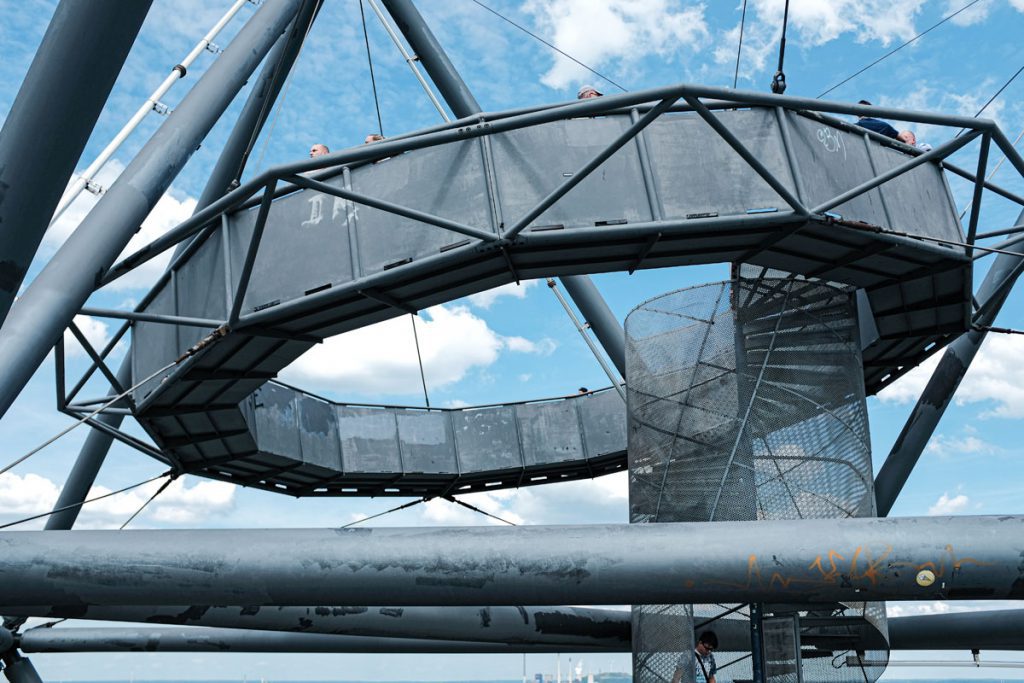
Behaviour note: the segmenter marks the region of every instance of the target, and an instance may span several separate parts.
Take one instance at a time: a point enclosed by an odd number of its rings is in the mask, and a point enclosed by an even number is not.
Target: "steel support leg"
[[[874,481],[878,516],[887,516],[948,406],[987,334],[984,330],[973,329],[965,333],[949,345]],[[1024,241],[1007,248],[1022,255],[999,254],[990,268],[975,297],[980,309],[973,322],[982,327],[991,325],[1020,273],[1021,266],[1024,261]],[[1024,225],[1024,212],[1017,218],[1017,225]]]
[[[63,1],[59,4],[0,133],[0,262],[0,323],[6,317],[49,222],[150,7],[152,0],[125,3],[118,0]]]
[[[765,675],[764,660],[763,635],[762,631],[763,625],[763,607],[761,603],[751,603],[750,608],[750,643],[752,674],[753,683],[765,683],[766,679]],[[797,667],[801,665],[798,660]]]
[[[480,112],[481,108],[438,41],[411,0],[383,0],[384,5],[411,46],[444,99],[457,118],[463,118]]]
[[[562,276],[560,280],[598,339],[609,358],[623,378],[626,378],[625,355],[625,333],[622,325],[614,315],[589,276],[585,275]]]
[[[43,683],[42,679],[37,672],[29,659],[20,656],[15,653],[9,655],[5,655],[4,660],[5,665],[3,672],[9,683]]]
[[[241,175],[249,149],[257,137],[296,58],[310,23],[317,3],[313,0],[306,0],[290,30],[278,40],[248,98],[196,206],[197,212],[222,196],[232,181]],[[55,509],[78,505],[85,499],[114,440],[109,434],[92,429],[79,454],[77,461],[62,490]],[[80,511],[80,506],[62,510],[51,515],[46,524],[47,530],[64,530],[71,529]],[[132,385],[130,357],[124,360],[117,374],[118,381],[125,386]],[[124,415],[103,413],[97,418],[115,429],[120,428]],[[184,249],[187,243],[183,243],[175,254]]]
[[[150,211],[296,13],[301,0],[284,0],[264,4],[192,89],[14,305],[0,332],[0,365],[7,369],[0,383],[0,415],[6,412],[69,322],[93,292],[99,274],[108,269]]]

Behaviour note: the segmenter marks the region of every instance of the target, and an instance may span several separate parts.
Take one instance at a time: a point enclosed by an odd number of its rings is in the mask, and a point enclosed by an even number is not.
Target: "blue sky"
[[[419,326],[431,403],[455,406],[561,395],[608,383],[547,287],[535,282],[449,304],[422,314]],[[741,2],[644,0],[486,0],[489,5],[631,91],[683,81],[728,87],[733,82]],[[988,341],[894,509],[893,515],[1018,513],[1024,467],[1019,436],[1024,416],[1024,336],[997,336]],[[973,115],[1024,62],[1019,40],[1024,20],[1024,0],[980,0],[953,19],[828,95],[832,99]],[[324,142],[334,150],[357,144],[378,128],[357,1],[328,0],[250,161],[247,174],[305,156],[311,142]],[[36,666],[47,680],[158,678],[301,678],[402,679],[515,678],[521,674],[521,656],[280,656],[127,654],[34,656]],[[580,83],[592,83],[609,95],[619,88],[573,64],[469,0],[421,0],[421,10],[486,111],[572,99]],[[785,69],[791,95],[814,97],[966,4],[968,0],[792,0]],[[387,509],[398,500],[296,500],[199,480],[187,480],[167,491],[133,523],[134,527],[282,527],[336,525]],[[407,317],[340,339],[295,364],[283,377],[338,399],[420,405],[423,397]],[[170,70],[230,5],[229,1],[156,0],[78,167],[84,168]],[[521,523],[626,522],[626,479],[615,476],[593,481],[478,495],[469,499],[486,510]],[[436,124],[440,119],[368,7],[367,19],[385,135]],[[0,520],[8,521],[49,509],[85,435],[78,429],[0,479]],[[0,41],[5,67],[0,73],[0,116],[5,119],[56,4],[48,0],[0,0]],[[70,423],[54,410],[53,365],[48,359],[0,424],[6,462]],[[727,278],[726,265],[596,276],[597,283],[620,320],[639,302],[666,291]],[[738,87],[765,92],[775,69],[783,0],[749,0]],[[189,214],[231,125],[230,114],[213,130],[143,228],[140,241],[171,227]],[[927,368],[912,373],[869,405],[875,464],[881,464],[928,375]],[[98,480],[110,491],[161,473],[158,462],[116,445]],[[487,524],[487,519],[441,501],[373,521],[377,524]],[[81,518],[84,527],[118,527],[153,491],[144,489],[92,506]],[[1021,76],[986,111],[1013,141],[1024,127],[1024,82]],[[142,298],[160,263],[93,298],[94,305],[124,307]],[[96,201],[85,194],[49,232],[31,276]],[[153,113],[119,151],[100,177],[108,185],[164,119]],[[1009,227],[1020,208],[986,197],[980,230]],[[173,108],[215,57],[205,52],[163,101]],[[1009,298],[997,325],[1024,329],[1024,292]],[[974,671],[900,668],[888,677],[963,678]],[[930,604],[890,606],[893,615],[962,609],[962,605]],[[956,131],[918,126],[918,139],[937,145]],[[594,657],[588,667],[628,670],[629,657]],[[112,332],[110,321],[81,320],[92,339],[102,340]],[[224,46],[254,9],[247,5],[215,42]],[[994,179],[1024,193],[1024,183],[1006,163]],[[554,671],[554,657],[529,656],[527,671]],[[969,201],[970,187],[950,180],[960,207]],[[83,367],[84,353],[72,350],[68,373]],[[965,160],[977,153],[973,144],[959,155]],[[906,660],[933,657],[907,652]]]

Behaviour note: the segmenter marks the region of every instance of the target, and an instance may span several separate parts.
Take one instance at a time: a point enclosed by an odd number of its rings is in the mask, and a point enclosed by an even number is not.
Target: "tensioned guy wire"
[[[80,507],[86,504],[117,495],[155,481],[163,477],[171,477],[174,471],[170,470],[169,471],[148,479],[117,490],[76,503],[70,504],[47,512],[34,515],[12,522],[7,523],[0,525],[0,529],[6,528],[49,516],[62,511]]]
[[[843,85],[897,52],[916,41],[934,29],[940,26],[979,2],[981,0],[972,0],[955,12],[947,16],[927,29],[892,50],[826,90],[818,95],[816,99],[820,99],[837,88]]]
[[[565,57],[612,85],[618,88],[624,92],[629,92],[626,88],[572,56],[555,46],[516,22],[478,0],[471,0],[476,4],[482,8],[494,14],[503,20]]]
[[[161,368],[139,382],[126,389],[110,400],[102,404],[92,412],[82,417],[74,423],[7,465],[0,469],[0,476],[16,466],[42,450],[82,424],[86,422],[114,404],[142,385],[153,379],[178,363],[182,359],[177,359]]]

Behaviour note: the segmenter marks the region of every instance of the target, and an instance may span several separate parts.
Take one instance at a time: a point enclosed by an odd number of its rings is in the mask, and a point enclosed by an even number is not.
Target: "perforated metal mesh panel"
[[[654,522],[829,518],[874,515],[868,427],[854,297],[840,289],[802,279],[761,277],[736,280],[677,291],[643,303],[626,320],[631,522]],[[801,627],[804,643],[803,681],[875,680],[882,670],[862,672],[845,665],[846,651],[833,653],[826,641],[862,644],[880,625],[884,633],[884,611],[859,605],[823,605]],[[652,654],[665,642],[665,635],[645,622],[664,613],[666,606],[635,606],[634,674],[637,681],[671,680],[678,660],[678,644],[665,657]],[[716,652],[719,667],[725,666],[718,681],[750,679],[749,651]],[[691,619],[699,624],[728,611],[732,606],[694,605]],[[742,609],[722,619],[749,621]],[[884,661],[885,651],[871,653],[868,660]],[[716,622],[735,634],[738,625]],[[693,643],[692,629],[679,642]],[[794,670],[775,661],[775,671]],[[684,669],[684,681],[694,674],[692,666]],[[765,605],[766,614],[786,611]]]

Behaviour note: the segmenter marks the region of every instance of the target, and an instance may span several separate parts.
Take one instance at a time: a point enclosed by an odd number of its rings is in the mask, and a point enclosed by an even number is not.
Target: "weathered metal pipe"
[[[609,638],[595,639],[590,645],[550,642],[541,634],[521,640],[484,642],[472,640],[334,635],[319,633],[269,633],[249,629],[184,627],[142,628],[35,628],[18,636],[20,649],[24,652],[179,651],[339,652],[377,652],[536,653],[554,651],[566,653],[589,652],[630,652],[629,612],[609,610],[627,633],[627,639]],[[889,647],[893,650],[1024,650],[1024,609],[1013,609],[889,618]],[[749,631],[745,621],[725,621],[713,624],[723,650],[742,651],[749,648]]]
[[[776,521],[626,525],[435,528],[10,532],[0,534],[0,605],[204,604],[269,605],[358,604],[371,594],[379,605],[532,605],[710,602],[825,602],[859,600],[990,599],[1024,599],[1024,570],[1019,567],[1024,545],[1024,516]]]
[[[621,647],[628,652],[630,640],[629,612],[620,610],[566,607],[509,606],[505,607],[388,607],[366,606],[240,607],[202,605],[180,606],[100,606],[55,605],[15,608],[9,613],[16,615],[158,624],[355,636],[503,643],[527,643],[555,647]]]
[[[27,631],[19,637],[20,650],[27,653],[90,652],[246,652],[313,653],[530,653],[563,652],[558,647],[525,643],[487,643],[329,635],[309,633],[286,633],[254,631],[238,629],[180,627],[140,628],[126,627],[102,628],[38,628]],[[575,646],[573,652],[603,652],[607,650]]]

